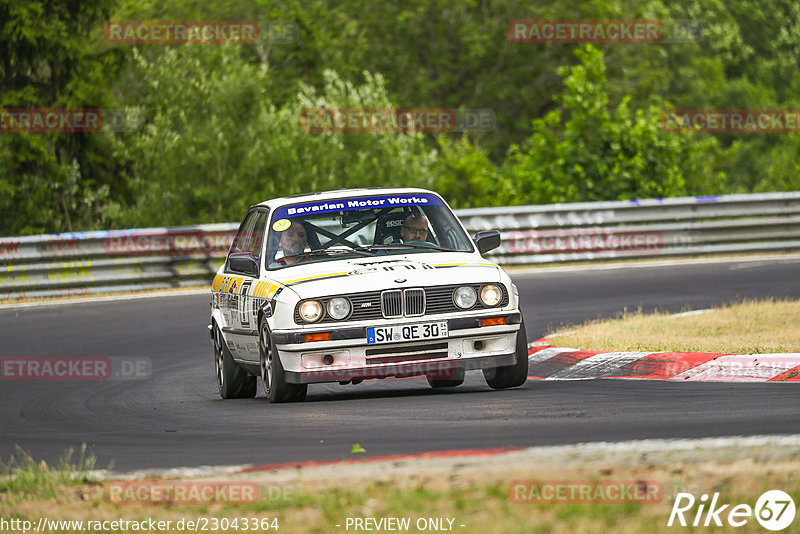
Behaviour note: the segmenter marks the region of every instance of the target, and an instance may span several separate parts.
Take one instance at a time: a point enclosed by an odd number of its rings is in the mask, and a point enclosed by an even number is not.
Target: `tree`
[[[113,5],[113,0],[102,0],[97,2],[32,0],[24,2],[0,0],[0,109],[64,108],[71,109],[112,107],[108,79],[115,77],[123,56],[119,51],[103,50],[96,41],[96,29],[108,17]],[[3,132],[0,136],[0,234],[10,235],[70,230],[103,223],[103,207],[124,195],[124,174],[120,163],[111,158],[108,139],[99,133],[49,133]]]
[[[561,67],[560,74],[564,79],[564,92],[556,99],[562,106],[533,121],[533,134],[521,145],[513,145],[503,170],[509,189],[514,195],[506,200],[513,204],[566,202],[661,197],[694,194],[719,193],[725,175],[713,170],[709,157],[717,148],[716,141],[712,137],[677,134],[664,131],[658,126],[662,108],[652,106],[646,110],[631,111],[625,98],[611,114],[608,110],[608,101],[603,53],[590,45],[575,52],[581,64],[571,68]]]
[[[212,48],[188,46],[170,49],[149,57],[137,51],[134,55],[134,69],[142,86],[134,88],[146,116],[146,126],[130,137],[124,157],[132,162],[137,201],[122,213],[118,224],[125,226],[167,225],[238,220],[250,205],[274,197],[346,187],[392,186],[429,186],[433,183],[430,169],[436,155],[419,132],[391,133],[329,131],[315,132],[303,127],[302,118],[305,110],[344,108],[385,109],[396,107],[389,97],[382,76],[363,73],[366,83],[358,85],[342,80],[334,71],[323,72],[324,84],[321,89],[302,84],[292,99],[276,107],[268,90],[273,74],[267,67],[246,62],[232,45]]]

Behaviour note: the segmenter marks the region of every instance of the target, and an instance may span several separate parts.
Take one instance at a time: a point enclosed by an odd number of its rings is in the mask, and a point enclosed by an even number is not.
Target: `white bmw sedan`
[[[219,268],[212,285],[210,334],[213,342],[218,389],[223,398],[254,397],[260,375],[270,403],[305,400],[308,383],[331,382],[354,385],[366,379],[424,375],[433,388],[459,386],[467,370],[482,370],[489,387],[503,389],[522,385],[528,377],[527,341],[515,286],[504,270],[480,255],[500,245],[498,231],[479,232],[472,239],[441,196],[423,189],[384,188],[335,191],[269,200],[251,207],[243,219],[224,264]]]

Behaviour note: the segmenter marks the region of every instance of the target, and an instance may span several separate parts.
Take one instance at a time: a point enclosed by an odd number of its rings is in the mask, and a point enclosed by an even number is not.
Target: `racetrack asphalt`
[[[796,433],[800,425],[800,392],[794,384],[679,383],[654,381],[589,380],[569,382],[529,381],[519,389],[496,392],[488,389],[480,373],[468,373],[465,385],[450,391],[433,391],[424,379],[369,381],[356,386],[311,385],[306,403],[268,405],[261,391],[256,399],[222,401],[217,395],[210,342],[207,333],[209,298],[204,294],[0,309],[0,356],[89,356],[149,358],[154,372],[149,379],[124,381],[0,381],[0,457],[7,459],[18,446],[52,463],[65,449],[86,443],[98,459],[98,467],[119,470],[208,465],[255,464],[351,458],[352,443],[359,442],[368,457],[442,450],[496,448],[653,438],[693,438],[717,436]],[[744,298],[775,297],[800,298],[800,260],[795,255],[783,258],[749,259],[625,267],[580,267],[510,272],[520,292],[529,341],[544,336],[555,326],[612,316],[626,308],[677,312],[711,307]]]

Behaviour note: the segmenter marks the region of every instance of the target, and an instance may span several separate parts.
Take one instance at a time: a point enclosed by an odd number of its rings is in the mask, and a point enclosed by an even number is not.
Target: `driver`
[[[429,230],[427,218],[422,213],[416,212],[407,216],[404,221],[400,231],[401,238],[403,242],[416,241],[426,241],[427,239]]]
[[[308,258],[303,256],[307,243],[306,229],[300,221],[293,221],[289,227],[282,232],[279,244],[284,253],[284,257],[276,261],[279,263],[283,263],[290,265],[300,262]]]

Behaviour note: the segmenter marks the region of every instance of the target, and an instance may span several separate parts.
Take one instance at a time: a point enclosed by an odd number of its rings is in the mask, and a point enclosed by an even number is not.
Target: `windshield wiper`
[[[391,244],[375,245],[368,245],[357,247],[361,250],[389,250],[418,249],[428,249],[440,251],[455,252],[454,249],[447,248],[432,244],[412,243],[389,243]]]
[[[300,253],[286,256],[287,257],[299,257],[303,256],[322,257],[337,254],[345,254],[356,253],[363,256],[372,256],[375,255],[360,248],[362,247],[356,248],[349,247],[345,249],[326,249],[322,248],[318,249],[314,249]]]

